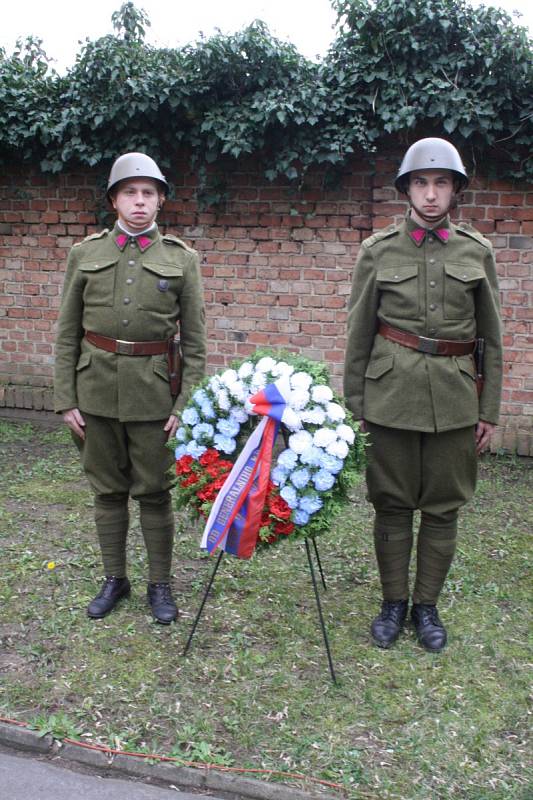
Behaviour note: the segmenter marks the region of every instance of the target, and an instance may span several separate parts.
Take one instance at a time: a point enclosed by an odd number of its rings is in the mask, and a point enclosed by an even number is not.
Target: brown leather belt
[[[430,355],[454,356],[467,355],[473,353],[475,348],[476,340],[458,340],[436,339],[416,335],[392,327],[384,323],[380,323],[378,333],[385,338],[404,346]]]
[[[139,356],[156,355],[168,353],[169,349],[169,341],[129,341],[111,338],[86,330],[85,335],[86,340],[98,348],[117,354],[132,356]]]

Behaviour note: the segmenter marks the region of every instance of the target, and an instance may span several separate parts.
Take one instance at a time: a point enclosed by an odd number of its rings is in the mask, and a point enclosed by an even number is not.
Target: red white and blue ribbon
[[[291,390],[288,377],[283,377],[250,398],[254,413],[264,417],[249,437],[219,493],[214,503],[202,536],[201,547],[211,553],[218,548],[239,558],[250,558],[256,547],[269,481],[273,447]]]

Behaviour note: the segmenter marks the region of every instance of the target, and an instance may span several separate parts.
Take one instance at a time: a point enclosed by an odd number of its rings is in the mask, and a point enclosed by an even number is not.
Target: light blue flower
[[[178,442],[184,442],[186,441],[188,437],[186,429],[183,427],[179,427],[176,432],[175,437]]]
[[[272,470],[271,474],[271,478],[274,484],[278,486],[283,486],[286,481],[288,476],[288,472],[279,465]]]
[[[200,407],[202,415],[204,419],[211,419],[215,418],[215,411],[211,401],[207,397],[202,403]]]
[[[206,444],[210,443],[212,441],[214,433],[214,429],[212,425],[208,423],[200,423],[195,425],[192,431],[193,437],[199,442]]]
[[[280,495],[286,502],[288,506],[292,509],[297,508],[298,504],[298,499],[296,491],[293,487],[287,484],[280,491]]]
[[[309,514],[305,511],[300,508],[294,510],[291,516],[292,521],[297,525],[301,525],[302,526],[306,524],[309,520]]]
[[[308,470],[304,467],[296,470],[291,474],[290,479],[293,484],[297,489],[301,489],[305,487],[309,482],[310,478],[310,474]]]
[[[301,498],[300,499],[298,508],[304,511],[310,515],[315,513],[322,508],[323,502],[321,498],[316,494],[309,494],[311,495],[306,495]]]
[[[225,436],[221,434],[215,434],[214,439],[214,445],[216,449],[225,453],[230,454],[234,452],[236,448],[236,443],[234,439]]]
[[[208,398],[208,397],[204,389],[199,389],[192,395],[192,400],[200,407]]]
[[[324,455],[324,451],[320,448],[319,448],[314,445],[309,446],[311,447],[306,448],[299,458],[301,462],[310,466],[320,466],[320,458]]]
[[[195,408],[191,407],[187,407],[182,413],[181,418],[183,422],[187,425],[192,427],[197,424],[200,420],[198,413]]]
[[[207,448],[205,446],[198,444],[195,440],[191,440],[186,446],[186,453],[190,455],[195,459],[197,459],[205,452]]]
[[[324,453],[320,460],[319,465],[321,468],[335,475],[342,470],[343,466],[343,462],[341,459],[327,453]]]
[[[298,461],[298,457],[296,453],[290,449],[286,449],[278,456],[277,465],[282,467],[288,470],[292,470],[295,468]]]
[[[239,424],[233,419],[219,419],[216,425],[218,431],[224,436],[229,438],[233,438],[237,436],[239,432],[240,428]]]
[[[323,492],[329,490],[334,485],[335,481],[335,476],[329,472],[324,469],[320,469],[313,477],[313,482],[315,487],[317,491]]]
[[[175,456],[176,460],[180,459],[183,455],[187,454],[187,446],[184,444],[180,444],[179,446],[175,448]]]

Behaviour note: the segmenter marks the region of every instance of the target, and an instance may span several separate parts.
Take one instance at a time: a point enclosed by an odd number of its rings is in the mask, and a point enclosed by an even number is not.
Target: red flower
[[[288,520],[291,515],[291,509],[283,498],[278,495],[273,495],[268,498],[268,504],[272,515],[280,519],[284,520]]]
[[[276,522],[274,529],[275,533],[278,534],[288,535],[292,533],[295,527],[294,523],[290,522]]]
[[[183,488],[193,485],[199,481],[199,476],[193,473],[191,473],[188,477],[181,481],[180,484]]]
[[[209,448],[202,454],[198,460],[201,465],[206,467],[212,464],[218,460],[220,456],[219,451],[213,448]]]
[[[194,459],[191,455],[183,455],[176,463],[176,474],[189,474],[191,471],[191,466]]]

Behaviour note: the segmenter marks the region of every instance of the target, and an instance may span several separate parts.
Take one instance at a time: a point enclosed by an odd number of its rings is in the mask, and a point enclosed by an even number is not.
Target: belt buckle
[[[118,354],[127,355],[133,355],[134,349],[134,342],[130,341],[116,339],[116,348],[115,352]]]
[[[417,349],[421,352],[428,354],[437,355],[438,353],[438,347],[439,341],[428,337],[420,336],[419,339],[419,343]]]

